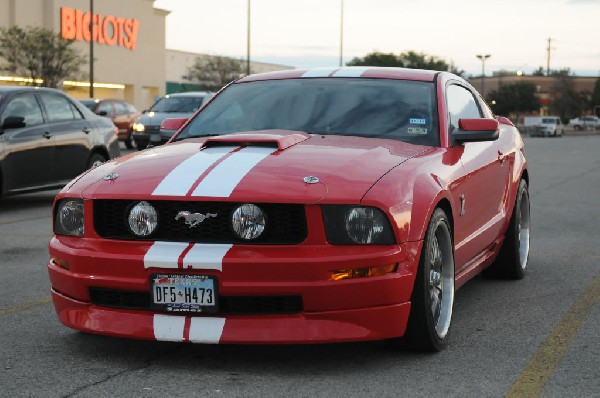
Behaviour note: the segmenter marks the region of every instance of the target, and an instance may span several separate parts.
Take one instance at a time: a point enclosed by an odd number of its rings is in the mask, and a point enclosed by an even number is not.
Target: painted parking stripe
[[[155,314],[153,318],[153,327],[156,340],[163,341],[173,341],[177,342],[184,341],[185,316],[176,316]]]
[[[238,146],[218,146],[205,149],[186,159],[172,170],[159,184],[154,190],[152,195],[185,196],[200,176],[216,162],[230,152],[238,148]]]
[[[183,268],[186,269],[192,268],[193,269],[209,269],[221,271],[222,267],[223,259],[233,245],[231,244],[195,244],[187,253],[183,259]]]
[[[225,198],[230,196],[232,192],[242,179],[261,161],[277,150],[269,147],[248,146],[239,151],[234,153],[219,164],[204,178],[192,193],[192,196],[215,197]]]
[[[341,68],[338,67],[334,67],[336,68],[322,68],[310,70],[306,72],[302,75],[303,78],[312,77],[327,77],[329,76],[337,70]]]
[[[218,344],[221,338],[225,324],[226,318],[192,317],[189,334],[189,341],[195,343]]]
[[[337,71],[331,76],[333,77],[359,77],[367,70],[371,68],[369,67],[350,67],[348,68],[344,68]]]
[[[175,269],[179,268],[179,260],[180,256],[188,247],[190,243],[174,242],[169,242],[157,241],[149,248],[144,257],[144,268],[173,268]]]

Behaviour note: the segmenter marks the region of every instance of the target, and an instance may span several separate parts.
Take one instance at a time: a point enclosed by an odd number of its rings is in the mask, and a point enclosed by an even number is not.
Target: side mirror
[[[2,130],[17,128],[21,128],[26,127],[25,118],[20,116],[9,116],[7,117],[6,117],[2,125]]]
[[[99,110],[98,115],[102,116],[106,116],[108,115],[107,111],[100,111]]]
[[[160,130],[171,130],[176,131],[180,129],[188,120],[188,118],[168,118],[163,120],[160,126]]]
[[[499,122],[494,119],[459,119],[459,129],[452,132],[452,136],[456,142],[462,143],[465,142],[472,142],[493,141],[499,138]]]

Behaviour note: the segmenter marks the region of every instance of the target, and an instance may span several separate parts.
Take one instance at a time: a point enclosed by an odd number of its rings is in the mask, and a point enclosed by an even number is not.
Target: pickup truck
[[[573,127],[576,130],[582,130],[586,128],[600,128],[600,118],[593,116],[581,116],[576,118],[569,121],[569,125]]]

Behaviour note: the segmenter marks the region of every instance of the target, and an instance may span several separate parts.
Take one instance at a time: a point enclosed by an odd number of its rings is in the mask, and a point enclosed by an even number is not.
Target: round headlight
[[[141,201],[131,208],[128,219],[130,229],[136,236],[149,236],[155,229],[157,227],[158,217],[156,210],[151,204],[145,201]]]
[[[80,200],[71,200],[63,203],[58,214],[58,219],[60,226],[60,232],[71,235],[82,236],[84,233],[84,211],[83,202]]]
[[[386,225],[386,221],[383,214],[373,208],[363,207],[357,207],[349,210],[345,218],[345,226],[349,237],[355,242],[361,244],[367,244],[377,242],[383,233]]]
[[[251,204],[243,204],[235,209],[232,215],[232,227],[235,234],[240,238],[246,240],[253,240],[261,236],[265,228],[266,221],[264,213],[258,206]]]

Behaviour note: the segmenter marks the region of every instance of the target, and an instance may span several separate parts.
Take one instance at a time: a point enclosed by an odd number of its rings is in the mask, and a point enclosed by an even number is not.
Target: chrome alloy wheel
[[[430,309],[436,332],[439,338],[444,338],[448,331],[451,320],[454,295],[454,274],[452,252],[452,243],[447,227],[446,229],[440,222],[437,226],[432,243],[430,248],[428,269],[429,273],[429,283]]]
[[[530,247],[530,208],[529,199],[527,191],[524,191],[518,204],[520,216],[518,221],[517,230],[517,239],[519,246],[519,255],[520,265],[523,270],[526,269]]]

